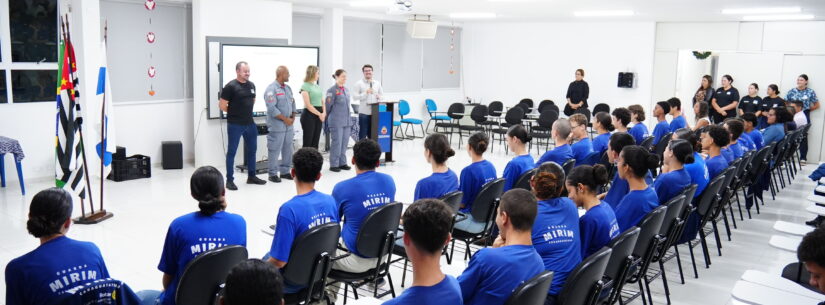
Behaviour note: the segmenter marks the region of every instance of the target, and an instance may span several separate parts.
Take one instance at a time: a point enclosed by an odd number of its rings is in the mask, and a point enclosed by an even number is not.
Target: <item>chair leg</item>
[[[693,248],[690,244],[690,242],[688,242],[688,246],[692,264],[695,278],[699,279],[698,278],[698,270],[696,265],[695,258],[693,250]]]
[[[681,283],[684,285],[685,284],[683,270],[681,262],[680,255],[678,250],[678,246],[674,244],[674,249],[677,262],[677,265],[679,269]]]
[[[731,241],[731,233],[729,224],[728,219],[727,211],[722,206],[722,214],[725,226],[728,239]],[[733,219],[732,215],[731,218],[732,219]]]
[[[393,299],[394,297],[395,299],[396,295],[390,272],[389,271],[389,265],[387,265],[386,273],[387,275],[387,281],[390,288],[389,289]],[[377,286],[376,284],[376,288],[377,290]]]
[[[644,281],[641,277],[638,282],[639,284],[639,298],[641,298],[643,302],[643,305],[647,305],[647,299],[645,296],[645,291],[643,283]]]
[[[23,196],[26,193],[25,188],[23,176],[22,166],[21,162],[15,162],[18,176],[18,178],[22,194]],[[4,160],[0,159],[0,163],[2,163],[2,161]]]
[[[732,201],[732,197],[730,197],[727,204],[729,208],[730,213],[731,221],[732,224],[734,229],[738,229],[735,219],[735,215],[733,209],[731,199]]]
[[[740,216],[740,220],[742,221],[744,220],[742,210],[741,203],[739,198],[739,194],[738,190],[733,193],[735,193],[735,197],[737,202],[738,209]]]
[[[6,181],[4,160],[4,154],[2,155],[0,155],[0,187],[6,187]]]
[[[706,269],[709,269],[709,267],[711,263],[706,237],[702,229],[700,227],[700,233],[699,231],[700,238],[700,242],[702,247],[704,258],[705,256]]]
[[[666,276],[666,271],[664,267],[664,265],[661,259],[659,261],[660,271],[665,293],[667,301],[667,305],[671,303],[670,298],[670,294],[668,282]]]
[[[405,287],[405,281],[409,259],[405,258],[404,265],[402,273],[402,279],[401,286],[402,288]]]
[[[714,237],[716,241],[717,245],[718,255],[721,256],[721,238],[720,238],[718,226],[716,220],[712,221],[712,222],[714,230]]]

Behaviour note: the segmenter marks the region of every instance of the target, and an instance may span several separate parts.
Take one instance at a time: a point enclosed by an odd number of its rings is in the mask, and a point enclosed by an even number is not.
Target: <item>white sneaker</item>
[[[275,224],[268,226],[261,229],[262,232],[271,236],[274,236],[275,230]]]

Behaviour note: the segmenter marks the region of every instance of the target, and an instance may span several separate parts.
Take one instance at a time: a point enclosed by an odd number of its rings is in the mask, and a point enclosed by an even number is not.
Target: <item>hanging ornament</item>
[[[149,42],[150,44],[155,42],[155,33],[153,32],[148,32],[146,36],[148,44]]]
[[[152,86],[150,84],[150,91],[149,89],[148,93],[150,96],[154,96],[156,93],[156,91],[154,91]]]
[[[156,70],[154,66],[150,66],[147,72],[148,72],[148,76],[151,78],[154,78],[156,75]]]
[[[453,26],[450,30],[450,44],[449,48],[450,54],[450,66],[448,72],[448,74],[452,75],[455,74],[454,65],[455,37],[455,28],[453,23],[452,27]]]
[[[146,9],[151,11],[154,10],[154,9],[156,5],[154,1],[155,0],[146,0],[144,5]]]

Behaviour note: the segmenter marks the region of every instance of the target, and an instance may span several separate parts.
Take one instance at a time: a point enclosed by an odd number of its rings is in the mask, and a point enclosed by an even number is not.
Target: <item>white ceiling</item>
[[[515,0],[495,2],[487,0],[413,0],[412,13],[432,16],[439,21],[450,21],[449,14],[459,12],[491,12],[497,15],[496,21],[564,21],[579,20],[583,21],[606,20],[676,22],[703,21],[742,21],[742,15],[722,15],[721,10],[727,8],[765,8],[795,6],[802,7],[802,14],[814,14],[816,20],[825,20],[825,0],[727,0],[723,1],[713,0]],[[369,8],[349,6],[352,0],[286,0],[302,7],[341,8],[351,11],[385,13],[388,9],[373,7]],[[636,15],[627,17],[574,17],[572,12],[588,10],[627,10],[633,10]],[[392,4],[396,0],[379,0]]]

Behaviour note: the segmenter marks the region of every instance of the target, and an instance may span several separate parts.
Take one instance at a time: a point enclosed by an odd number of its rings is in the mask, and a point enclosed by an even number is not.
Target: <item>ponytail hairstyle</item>
[[[774,91],[777,96],[778,94],[779,96],[780,92],[777,85],[775,84],[771,84],[767,87],[770,89]]]
[[[455,151],[451,148],[446,136],[440,133],[436,133],[428,135],[424,142],[424,146],[426,150],[430,151],[433,161],[439,164],[444,164],[451,157],[455,155]]]
[[[526,143],[530,142],[532,138],[524,127],[520,124],[517,124],[510,127],[507,132],[507,136],[519,139],[522,143]]]
[[[531,180],[532,190],[538,200],[544,200],[556,198],[560,196],[564,188],[565,175],[562,167],[558,164],[551,161],[540,164]]]
[[[606,112],[597,112],[594,117],[596,122],[598,122],[603,128],[609,132],[613,131],[615,128],[612,124],[612,119],[610,115]]]
[[[30,205],[28,219],[26,225],[28,232],[36,238],[46,237],[61,233],[64,224],[70,219],[72,211],[72,197],[67,191],[59,188],[48,188],[38,193],[34,196]]]
[[[622,148],[621,157],[624,161],[625,165],[629,166],[633,175],[637,178],[642,178],[646,176],[649,170],[657,168],[659,164],[659,159],[657,155],[649,153],[647,149],[637,145],[633,145]]]
[[[468,138],[468,143],[473,152],[479,155],[483,155],[484,152],[486,152],[489,142],[489,138],[487,134],[483,132],[476,132]]]
[[[728,80],[731,86],[734,81],[732,77],[730,75],[726,74],[727,75],[723,75],[722,77]]]
[[[587,192],[594,194],[596,193],[599,186],[604,185],[608,182],[608,171],[604,165],[597,164],[593,166],[587,165],[581,165],[573,168],[566,180],[567,186],[577,187],[580,183],[587,188]]]
[[[687,140],[677,139],[669,142],[668,147],[671,151],[677,161],[683,164],[692,164],[695,160],[693,154],[694,151],[692,146]]]
[[[751,83],[750,86],[752,86],[757,90],[759,90],[759,87],[757,83]]]
[[[691,146],[693,150],[698,152],[702,150],[700,141],[698,133],[693,131],[688,128],[682,128],[677,130],[673,133],[674,139],[683,140],[687,141]]]
[[[345,73],[347,72],[343,69],[337,69],[334,73],[332,77],[334,78],[332,79],[337,79],[340,75]]]
[[[225,208],[224,199],[225,189],[223,176],[219,170],[211,166],[202,166],[193,173],[190,179],[190,189],[192,197],[199,202],[200,212],[206,216],[210,216]]]

